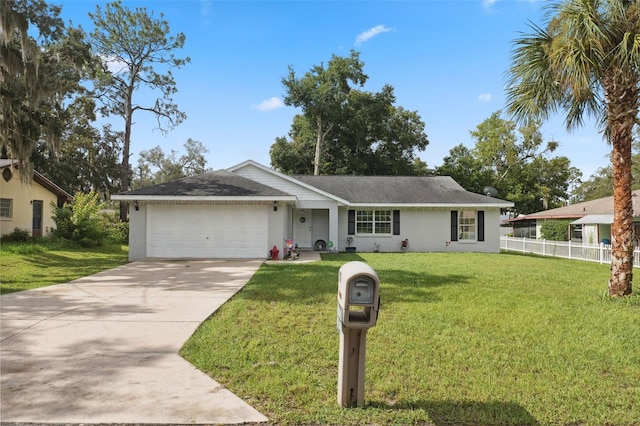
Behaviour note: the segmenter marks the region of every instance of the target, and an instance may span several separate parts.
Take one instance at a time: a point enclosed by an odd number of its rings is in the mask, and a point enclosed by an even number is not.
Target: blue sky
[[[523,0],[302,1],[123,0],[128,8],[145,7],[156,14],[163,13],[173,33],[184,32],[187,44],[179,55],[191,57],[191,63],[174,72],[178,89],[175,100],[189,118],[166,136],[154,129],[154,118],[138,112],[132,134],[132,164],[137,164],[137,153],[159,145],[165,152],[180,151],[188,137],[202,142],[210,151],[206,156],[208,167],[215,169],[227,168],[249,159],[270,165],[269,150],[276,137],[287,135],[296,109],[282,105],[284,90],[281,81],[291,64],[300,76],[314,65],[327,62],[332,54],[347,56],[351,48],[361,52],[365,72],[369,77],[364,90],[377,91],[386,83],[394,87],[398,106],[417,111],[425,123],[429,146],[417,155],[431,167],[439,166],[452,147],[461,143],[471,148],[474,142],[468,133],[494,112],[504,108],[504,89],[513,41],[521,32],[529,32],[528,21],[541,23],[546,2]],[[565,132],[562,117],[558,116],[543,125],[544,138],[561,142],[555,154],[567,156],[586,180],[598,167],[606,166],[609,147],[592,123],[573,133]],[[62,18],[89,31],[93,28],[87,14],[106,2],[68,0],[62,3]],[[123,126],[121,121],[114,121],[116,128]],[[145,93],[137,99],[143,105]]]

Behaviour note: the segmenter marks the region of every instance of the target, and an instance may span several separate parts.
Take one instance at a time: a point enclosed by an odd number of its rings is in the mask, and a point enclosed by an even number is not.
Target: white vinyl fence
[[[540,239],[521,238],[502,236],[500,239],[500,247],[502,250],[536,254],[544,256],[557,257],[603,263],[610,263],[611,259],[611,245],[605,244],[596,245],[579,243],[568,241],[552,241]],[[634,267],[640,267],[640,248],[636,247],[634,251]]]

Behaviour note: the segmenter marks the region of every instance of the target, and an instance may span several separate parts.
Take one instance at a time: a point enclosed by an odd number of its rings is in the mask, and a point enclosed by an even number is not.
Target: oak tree
[[[416,112],[407,110],[397,105],[393,87],[385,84],[379,92],[371,92],[349,85],[357,83],[362,88],[367,78],[357,52],[352,51],[349,59],[333,56],[326,69],[322,66],[317,67],[298,80],[290,67],[289,78],[282,80],[287,90],[286,104],[302,107],[302,114],[295,115],[288,138],[277,138],[270,151],[272,165],[283,172],[291,174],[348,174],[371,175],[403,175],[426,174],[426,164],[416,157],[416,151],[424,150],[428,144],[424,123]]]
[[[470,132],[476,142],[471,150],[461,145],[452,148],[441,166],[435,169],[438,175],[450,175],[466,189],[473,192],[484,193],[484,188],[488,186],[496,188],[500,198],[514,202],[514,213],[531,213],[563,205],[569,198],[571,186],[578,181],[581,174],[577,168],[571,166],[568,157],[555,157],[551,155],[559,144],[554,141],[544,142],[540,130],[540,123],[532,122],[525,126],[517,127],[516,123],[501,117],[501,111],[497,111]]]
[[[316,65],[301,77],[297,77],[294,69],[290,65],[288,76],[282,79],[282,83],[287,91],[284,100],[285,105],[301,108],[305,118],[314,125],[316,139],[313,166],[313,175],[320,175],[320,168],[322,152],[322,144],[327,135],[334,127],[339,119],[353,85],[362,87],[368,78],[363,71],[363,64],[359,57],[359,53],[352,50],[349,57],[340,57],[333,54],[325,69],[324,64]]]

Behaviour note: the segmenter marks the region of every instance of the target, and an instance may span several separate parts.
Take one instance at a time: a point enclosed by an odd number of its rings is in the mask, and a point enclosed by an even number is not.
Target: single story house
[[[513,207],[513,203],[466,191],[450,177],[332,176],[289,176],[250,160],[230,168],[114,195],[113,200],[127,201],[130,206],[129,259],[134,260],[148,258],[264,258],[273,246],[277,247],[282,257],[284,241],[293,240],[298,249],[344,251],[347,247],[364,252],[392,252],[404,249],[411,251],[460,251],[499,252],[500,210]],[[406,239],[408,247],[400,247]]]
[[[543,223],[548,220],[571,220],[569,232],[573,241],[591,244],[608,243],[611,239],[611,226],[613,222],[613,196],[574,204],[526,215],[521,215],[511,220],[515,237],[541,238],[541,228]],[[640,190],[633,190],[632,195],[634,214],[634,230],[637,239],[640,234]]]
[[[55,225],[52,217],[53,213],[51,203],[60,206],[65,202],[72,200],[72,196],[35,170],[30,181],[22,181],[19,177],[18,162],[10,159],[0,159],[0,171],[2,175],[0,179],[0,236],[12,233],[16,228],[29,231],[34,238],[51,235]]]

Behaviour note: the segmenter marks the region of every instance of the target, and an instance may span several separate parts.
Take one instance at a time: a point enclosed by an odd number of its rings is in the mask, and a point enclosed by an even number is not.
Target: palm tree
[[[640,0],[568,0],[549,6],[546,28],[530,25],[533,32],[515,40],[511,66],[508,73],[507,98],[507,109],[519,122],[537,118],[546,118],[559,110],[566,112],[566,125],[569,130],[582,126],[585,116],[595,118],[612,148],[613,183],[614,187],[614,219],[612,227],[612,252],[611,271],[608,288],[611,296],[631,295],[634,244],[632,236],[633,218],[631,160],[632,132],[635,125],[640,123],[638,116],[640,97]]]

